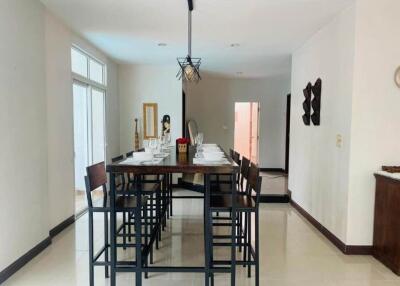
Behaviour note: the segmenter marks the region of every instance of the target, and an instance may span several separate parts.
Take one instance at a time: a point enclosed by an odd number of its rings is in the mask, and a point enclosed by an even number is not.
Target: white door
[[[84,191],[85,189],[84,177],[86,174],[86,167],[99,162],[105,161],[105,93],[103,90],[93,88],[86,84],[75,81],[73,84],[74,132],[74,152],[75,156],[74,160],[75,168],[75,187],[76,191]]]
[[[74,146],[75,180],[75,189],[78,191],[85,191],[85,186],[84,177],[86,173],[86,168],[89,164],[89,139],[88,132],[89,128],[88,123],[88,86],[74,82],[73,87],[73,109],[74,119]]]

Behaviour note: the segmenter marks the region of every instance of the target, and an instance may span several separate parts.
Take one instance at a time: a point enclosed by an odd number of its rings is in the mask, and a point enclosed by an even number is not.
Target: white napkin
[[[193,158],[193,164],[200,165],[226,165],[231,163],[225,158],[220,159],[222,160],[214,161],[208,161],[203,158]]]
[[[156,165],[162,162],[164,158],[154,158],[151,160],[139,160],[132,157],[130,157],[126,159],[125,160],[120,162],[119,164],[124,165]]]
[[[169,156],[171,154],[169,153],[158,153],[153,155],[155,156],[153,157],[158,158],[165,158]]]

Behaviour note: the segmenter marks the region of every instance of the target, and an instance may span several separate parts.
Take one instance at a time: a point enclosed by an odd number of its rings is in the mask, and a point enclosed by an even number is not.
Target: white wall
[[[49,13],[45,12],[46,58],[46,83],[47,105],[48,131],[48,177],[50,221],[49,227],[52,228],[70,216],[74,214],[74,186],[73,135],[73,121],[71,117],[72,103],[72,87],[70,47],[71,43],[71,34],[69,30]]]
[[[156,66],[128,65],[120,65],[118,74],[119,76],[120,114],[120,149],[123,154],[134,149],[134,119],[139,118],[138,128],[142,139],[143,120],[143,103],[158,103],[158,133],[161,134],[161,124],[162,116],[166,114],[171,115],[171,138],[174,140],[182,136],[182,85],[181,81],[176,79],[177,66],[168,67]]]
[[[44,50],[44,18],[42,5],[35,1],[13,0],[1,0],[0,5],[0,36],[2,40],[0,46],[0,131],[2,135],[0,142],[1,157],[0,170],[0,236],[0,271],[6,267],[19,257],[43,240],[48,236],[47,166],[47,137]]]
[[[117,65],[105,55],[85,40],[78,36],[49,12],[45,12],[45,23],[46,71],[48,134],[49,155],[48,159],[49,171],[49,187],[50,229],[75,213],[74,197],[74,162],[73,105],[72,89],[71,56],[70,50],[73,43],[78,46],[107,65],[106,123],[107,146],[106,151],[108,162],[111,157],[119,155],[119,115]]]
[[[400,89],[394,84],[394,72],[400,64],[400,40],[399,35],[400,19],[399,15],[400,7],[400,0],[363,0],[357,2],[356,27],[356,47],[354,88],[352,116],[352,131],[350,169],[350,187],[348,207],[349,213],[347,241],[351,244],[368,245],[372,244],[375,186],[375,181],[373,173],[383,165],[399,165],[400,153],[400,146],[399,142],[400,136]]]
[[[260,138],[259,159],[260,167],[265,168],[285,168],[285,143],[286,121],[286,95],[290,93],[290,76],[283,76],[285,75],[262,79],[231,79],[205,76],[204,79],[197,84],[190,84],[186,86],[187,102],[187,119],[192,119],[196,120],[200,131],[205,134],[205,141],[210,142],[218,143],[227,151],[234,146],[234,106],[235,102],[260,102]]]
[[[292,96],[289,181],[289,188],[292,192],[292,198],[318,221],[343,241],[346,241],[347,215],[347,198],[348,194],[352,103],[355,24],[355,8],[351,7],[339,15],[329,24],[322,29],[293,54],[292,61]],[[322,92],[321,123],[320,127],[312,126],[305,126],[302,120],[303,111],[302,104],[304,100],[303,91],[309,81],[314,83],[319,76],[322,80]],[[342,135],[343,143],[341,149],[336,146],[336,134]]]

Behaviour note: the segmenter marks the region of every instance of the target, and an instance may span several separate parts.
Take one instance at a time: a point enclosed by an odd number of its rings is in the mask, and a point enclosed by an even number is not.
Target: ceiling
[[[229,77],[263,77],[290,72],[291,62],[291,53],[299,47],[311,36],[338,13],[353,3],[353,0],[194,0],[193,23],[193,57],[202,57],[201,70]],[[41,0],[45,6],[75,31],[87,39],[119,63],[151,64],[166,65],[176,64],[176,56],[187,56],[187,0]],[[166,47],[160,47],[157,43],[167,43]],[[231,43],[239,43],[239,47],[231,47]]]

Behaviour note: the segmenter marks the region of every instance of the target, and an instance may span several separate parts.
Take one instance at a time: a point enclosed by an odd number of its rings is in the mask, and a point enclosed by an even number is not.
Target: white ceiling
[[[195,9],[193,13],[193,57],[202,57],[201,70],[226,76],[237,76],[237,72],[243,72],[242,77],[262,77],[290,72],[291,60],[290,54],[338,13],[351,4],[354,0],[194,0]],[[187,0],[41,0],[52,12],[58,16],[73,29],[120,63],[155,64],[176,64],[176,57],[187,55]],[[229,46],[233,43],[240,43],[239,47],[233,48]],[[159,42],[167,43],[167,47],[158,47]]]

